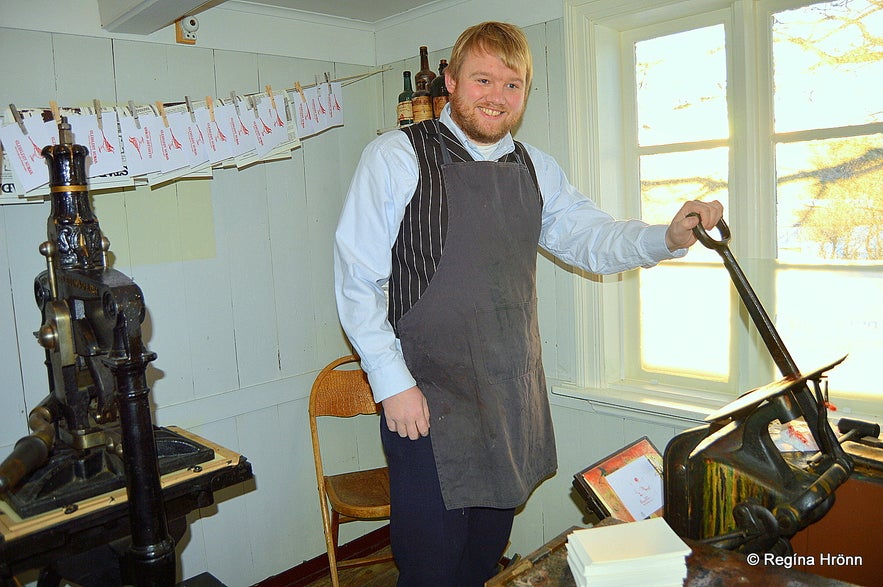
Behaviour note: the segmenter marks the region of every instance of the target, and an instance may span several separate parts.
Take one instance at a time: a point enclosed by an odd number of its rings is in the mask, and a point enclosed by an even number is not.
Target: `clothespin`
[[[240,115],[239,105],[238,107],[236,92],[231,90],[230,95],[231,101],[234,106],[237,115]]]
[[[136,126],[139,130],[141,127],[139,117],[133,100],[128,100],[128,106],[131,114],[134,119]]]
[[[330,78],[330,73],[328,72],[324,72],[325,82],[326,84],[330,86],[331,83]]]
[[[53,118],[53,121],[58,125],[61,121],[61,117],[59,108],[57,102],[53,100],[50,100],[49,103]]]
[[[306,99],[303,88],[300,82],[295,82],[295,90],[300,96],[303,103],[306,103]]]
[[[211,96],[205,96],[205,103],[209,113],[211,122],[214,123],[216,122],[213,104],[213,100]]]
[[[158,101],[155,103],[157,111],[161,118],[165,128],[169,128],[169,124],[167,116],[162,101]]]
[[[265,90],[270,100],[271,107],[278,117],[278,112],[275,101],[271,85],[265,85]]]
[[[103,131],[103,126],[101,104],[98,99],[93,99],[93,104],[97,120],[99,130]]]
[[[27,136],[28,132],[21,114],[17,109],[14,104],[10,103],[9,106],[11,112],[14,120],[18,125],[23,134]]]
[[[257,109],[256,103],[254,95],[249,94],[247,97],[248,107],[251,109],[256,111]]]
[[[190,115],[191,120],[192,124],[196,122],[195,113],[193,109],[192,104],[190,97],[185,95],[185,101],[186,107]]]

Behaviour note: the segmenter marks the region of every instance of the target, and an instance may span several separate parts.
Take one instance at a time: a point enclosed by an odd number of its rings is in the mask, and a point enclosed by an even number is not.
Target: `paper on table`
[[[636,560],[652,561],[669,557],[684,557],[692,551],[670,527],[664,518],[657,518],[574,531],[568,539],[569,543],[583,550],[591,567],[598,565],[612,564]]]

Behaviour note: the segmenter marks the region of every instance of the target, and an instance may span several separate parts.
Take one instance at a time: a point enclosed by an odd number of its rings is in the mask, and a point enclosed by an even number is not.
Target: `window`
[[[883,398],[874,364],[883,354],[883,111],[879,80],[883,79],[883,5],[877,0],[839,0],[803,3],[791,0],[677,2],[654,0],[644,3],[572,0],[573,49],[589,56],[589,72],[572,71],[573,95],[591,105],[594,116],[577,116],[575,137],[590,137],[584,146],[575,138],[572,145],[574,167],[590,165],[574,177],[586,192],[602,195],[602,207],[657,223],[668,223],[684,199],[721,199],[733,235],[730,247],[801,371],[810,371],[848,354],[846,361],[828,373],[832,400],[871,414],[866,402]],[[604,335],[593,339],[604,357],[603,386],[739,394],[780,376],[735,290],[718,254],[697,244],[688,256],[647,271],[631,272],[603,285]]]

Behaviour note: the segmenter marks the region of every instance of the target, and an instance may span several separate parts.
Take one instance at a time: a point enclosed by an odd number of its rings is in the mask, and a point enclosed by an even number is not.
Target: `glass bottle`
[[[412,101],[413,119],[414,123],[416,123],[433,118],[433,108],[432,101],[426,83],[425,78],[419,78],[416,83],[417,87],[413,95]]]
[[[397,109],[396,107],[397,117],[397,122],[399,127],[406,126],[412,124],[414,120],[412,105],[412,100],[413,94],[410,71],[403,71],[403,90],[398,96]]]
[[[435,118],[439,117],[442,110],[449,100],[449,93],[446,86],[444,72],[448,64],[446,59],[441,59],[439,66],[439,75],[430,83],[430,95],[433,107],[433,114]]]
[[[426,89],[428,90],[432,81],[437,75],[430,69],[428,55],[428,48],[425,46],[421,46],[419,50],[420,52],[420,69],[414,76],[414,82],[416,87],[419,87],[421,79],[425,81]]]

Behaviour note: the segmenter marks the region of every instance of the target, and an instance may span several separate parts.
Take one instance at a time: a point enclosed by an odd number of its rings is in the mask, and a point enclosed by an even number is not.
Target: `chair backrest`
[[[348,417],[366,414],[378,414],[381,406],[374,402],[373,395],[365,373],[358,366],[359,358],[353,355],[337,359],[322,369],[314,381],[311,392],[309,410],[311,418],[326,416]],[[339,368],[353,364],[355,368]]]

